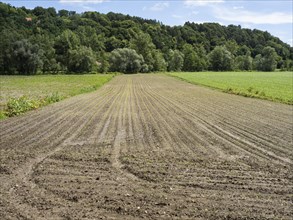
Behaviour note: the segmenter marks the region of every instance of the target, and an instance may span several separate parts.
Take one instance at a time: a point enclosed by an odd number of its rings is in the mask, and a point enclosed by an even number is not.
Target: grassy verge
[[[96,90],[114,77],[114,74],[104,74],[106,75],[99,74],[95,75],[91,74],[92,75],[55,75],[33,76],[0,76],[0,119],[15,116],[30,110],[35,109],[59,101],[65,98],[84,93],[90,92]]]
[[[172,73],[167,73],[167,75],[179,78],[180,79],[194,84],[207,86],[209,87],[218,89],[225,92],[239,95],[247,97],[251,97],[264,99],[293,105],[293,72],[195,72],[191,73],[185,72],[174,72]]]

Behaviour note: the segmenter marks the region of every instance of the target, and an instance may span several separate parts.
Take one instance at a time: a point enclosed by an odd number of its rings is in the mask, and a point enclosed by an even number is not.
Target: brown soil
[[[236,96],[193,85],[162,75],[123,75],[115,78],[96,92],[77,96],[18,117],[8,119],[0,122],[0,219],[238,219],[293,219],[293,139],[293,123],[292,106]]]

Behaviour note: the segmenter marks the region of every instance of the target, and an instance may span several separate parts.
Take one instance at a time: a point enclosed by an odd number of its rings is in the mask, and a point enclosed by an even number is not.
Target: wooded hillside
[[[101,72],[113,71],[126,72],[183,71],[193,71],[212,70],[216,71],[247,70],[274,71],[275,69],[288,70],[293,69],[293,48],[267,32],[252,30],[233,25],[225,26],[215,23],[209,23],[199,24],[187,22],[182,26],[168,26],[156,21],[115,13],[102,14],[97,12],[87,12],[80,14],[73,11],[61,10],[57,12],[54,8],[35,7],[32,11],[23,7],[17,8],[0,2],[0,33],[1,37],[0,46],[0,74],[7,74],[79,73],[96,71]]]

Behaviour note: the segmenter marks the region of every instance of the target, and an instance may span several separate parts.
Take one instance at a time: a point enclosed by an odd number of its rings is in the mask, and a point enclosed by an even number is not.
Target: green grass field
[[[265,99],[273,101],[276,101],[288,104],[293,104],[293,72],[196,72],[190,73],[186,72],[175,72],[173,73],[167,73],[167,75],[177,77],[185,81],[195,84],[202,85],[218,89],[225,92],[236,94],[244,96]]]
[[[91,74],[86,75],[53,75],[31,76],[8,76],[0,75],[0,117],[4,115],[9,103],[14,106],[27,105],[34,105],[26,110],[32,109],[61,100],[62,99],[83,93],[93,91],[100,87],[114,77],[114,74],[104,74],[106,75],[98,74],[97,75]],[[25,108],[21,109],[21,113],[26,111]]]

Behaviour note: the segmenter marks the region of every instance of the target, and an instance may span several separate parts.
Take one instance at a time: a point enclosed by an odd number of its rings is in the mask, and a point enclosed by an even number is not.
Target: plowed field
[[[210,89],[193,85],[162,75],[124,75],[116,77],[97,91],[92,93],[76,96],[21,116],[1,121],[0,146],[0,219],[188,219],[293,219],[293,152],[292,127],[293,123],[292,106],[231,95]]]

